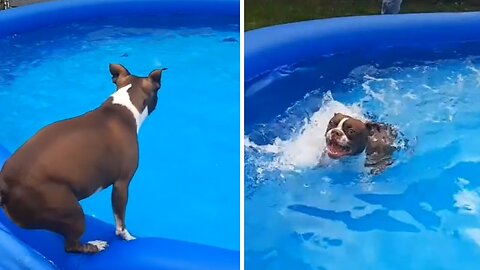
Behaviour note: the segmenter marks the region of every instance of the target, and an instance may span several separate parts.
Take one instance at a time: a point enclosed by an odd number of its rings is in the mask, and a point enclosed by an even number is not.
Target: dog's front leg
[[[112,204],[115,222],[116,229],[115,234],[125,240],[129,241],[136,239],[127,231],[125,223],[125,216],[126,206],[128,198],[128,187],[129,181],[116,181],[113,186],[112,197]]]

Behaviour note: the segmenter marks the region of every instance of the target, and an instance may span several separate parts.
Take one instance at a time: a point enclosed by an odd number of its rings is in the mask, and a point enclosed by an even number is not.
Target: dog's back
[[[114,113],[109,113],[107,109],[101,108],[97,110],[75,118],[55,123],[44,128],[18,149],[6,163],[2,170],[4,184],[12,190],[17,186],[29,186],[33,188],[46,180],[68,185],[79,200],[89,196],[97,190],[92,190],[92,182],[99,183],[103,187],[108,186],[111,182],[120,172],[127,161],[132,162],[136,167],[137,147],[131,143],[136,141],[136,134],[132,128],[123,128],[120,120],[111,117]],[[123,142],[129,141],[128,145]]]
[[[378,173],[383,171],[387,167],[393,163],[392,156],[396,149],[395,143],[398,136],[397,130],[392,126],[388,124],[380,123],[376,123],[376,128],[372,129],[367,142],[366,151],[366,156],[365,167],[372,167],[372,173]]]

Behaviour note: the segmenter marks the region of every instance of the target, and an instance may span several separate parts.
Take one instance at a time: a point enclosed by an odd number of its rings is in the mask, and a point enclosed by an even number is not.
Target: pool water
[[[163,237],[216,246],[235,250],[239,250],[239,192],[238,188],[239,166],[239,151],[238,146],[239,120],[239,24],[238,17],[212,17],[116,17],[52,27],[0,39],[0,127],[0,144],[13,151],[42,127],[54,121],[76,116],[99,106],[115,90],[108,67],[108,63],[122,63],[133,75],[146,76],[155,68],[166,67],[156,110],[143,124],[139,134],[140,152],[139,168],[130,186],[126,218],[127,227],[134,236]],[[84,212],[113,224],[113,217],[110,200],[111,188],[82,201]]]
[[[246,196],[245,207],[245,247],[246,269],[320,269],[324,270],[359,269],[477,269],[480,262],[480,180],[478,176],[480,163],[480,43],[430,48],[430,55],[423,48],[368,50],[323,57],[278,69],[246,82],[245,175]],[[343,112],[351,115],[393,124],[403,133],[393,167],[378,176],[369,175],[363,167],[364,155],[337,161],[321,158],[320,154],[325,145],[324,131],[334,112]],[[262,107],[269,99],[275,99],[275,105]]]

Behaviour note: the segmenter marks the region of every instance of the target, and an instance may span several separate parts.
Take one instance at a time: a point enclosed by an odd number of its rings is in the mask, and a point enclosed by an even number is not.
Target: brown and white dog
[[[392,164],[392,155],[396,149],[395,144],[398,135],[396,130],[388,124],[371,122],[364,122],[347,115],[336,113],[330,120],[325,134],[326,142],[326,152],[329,157],[333,159],[338,159],[347,156],[351,156],[358,155],[365,151],[366,155],[365,167],[372,167],[372,173],[379,173]]]
[[[103,250],[108,246],[105,241],[92,241],[81,244],[80,240],[85,228],[85,220],[83,211],[78,201],[88,197],[97,192],[113,184],[112,204],[116,227],[115,234],[127,241],[135,239],[127,230],[125,224],[125,212],[128,195],[128,186],[138,166],[138,147],[137,134],[142,123],[148,115],[154,111],[157,103],[157,94],[161,85],[162,69],[152,71],[148,77],[139,77],[132,75],[122,65],[112,64],[109,68],[117,90],[98,108],[80,116],[51,124],[42,129],[17,150],[5,163],[0,173],[0,205],[6,213],[18,226],[28,229],[45,229],[63,235],[65,242],[64,247],[66,252],[87,253],[95,253]]]

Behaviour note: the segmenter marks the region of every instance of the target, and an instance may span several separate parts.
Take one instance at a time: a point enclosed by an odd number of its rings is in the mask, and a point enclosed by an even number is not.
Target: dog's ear
[[[334,113],[334,117],[340,114],[338,113]]]
[[[130,75],[129,71],[126,68],[119,64],[110,64],[109,67],[110,72],[112,76],[112,82],[115,83],[117,82],[118,78]]]
[[[152,82],[157,83],[160,87],[161,77],[164,70],[167,70],[167,68],[160,68],[162,69],[157,69],[151,72],[148,76],[148,77]]]
[[[365,125],[368,131],[369,135],[370,136],[374,134],[376,132],[380,132],[382,125],[378,123],[372,122],[366,122]]]

